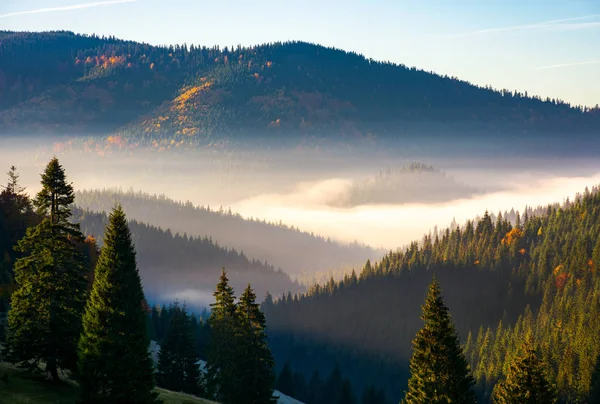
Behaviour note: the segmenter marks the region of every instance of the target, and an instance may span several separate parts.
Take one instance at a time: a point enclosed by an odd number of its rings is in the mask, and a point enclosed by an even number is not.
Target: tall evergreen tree
[[[154,391],[153,364],[149,352],[149,340],[146,334],[146,312],[143,306],[144,295],[136,262],[136,255],[125,215],[121,207],[117,206],[109,216],[109,222],[104,235],[104,243],[97,265],[92,289],[83,318],[83,331],[79,344],[79,352],[80,382],[82,390],[82,400],[86,403],[158,403],[157,395]]]
[[[459,339],[449,312],[442,299],[439,283],[434,279],[430,285],[425,303],[422,307],[424,326],[417,334],[413,342],[413,353],[410,363],[411,376],[408,383],[408,390],[403,402],[407,404],[426,403],[462,403],[466,404],[475,402],[475,397],[473,389],[474,380],[470,373],[470,370],[459,343]]]
[[[44,217],[41,223],[29,229],[15,249],[23,255],[15,263],[14,271],[18,289],[12,294],[11,303],[12,308],[8,316],[7,357],[12,361],[34,368],[41,362],[45,363],[47,372],[54,381],[59,379],[58,368],[75,370],[77,361],[77,343],[81,329],[81,316],[87,293],[87,282],[83,274],[85,270],[84,257],[76,250],[75,243],[84,241],[77,225],[68,222],[73,201],[73,189],[71,184],[67,183],[65,173],[57,159],[52,159],[42,175],[42,188],[34,204],[38,207],[38,213]]]
[[[18,255],[14,248],[19,240],[25,236],[27,228],[36,224],[39,222],[38,217],[33,211],[33,207],[30,199],[26,193],[24,188],[19,185],[19,175],[13,165],[7,174],[8,176],[8,181],[6,186],[1,186],[2,190],[0,193],[0,340],[4,335],[1,328],[3,328],[2,317],[7,310],[11,290],[14,288],[14,276],[13,267],[15,259]]]
[[[290,362],[286,361],[281,371],[276,380],[276,386],[277,390],[287,395],[291,396],[295,396],[293,373]]]
[[[200,371],[197,363],[199,359],[196,352],[195,336],[194,334],[195,330],[190,317],[187,313],[186,307],[176,303],[170,307],[170,321],[166,336],[160,348],[158,363],[158,384],[166,389],[200,395]]]
[[[237,404],[241,401],[240,387],[237,379],[239,375],[236,347],[239,325],[237,320],[235,298],[233,289],[230,285],[224,268],[214,293],[215,303],[211,304],[212,311],[208,320],[212,333],[208,353],[206,381],[208,393],[222,404]]]
[[[275,381],[275,374],[274,369],[275,363],[267,343],[266,326],[266,320],[256,301],[256,296],[249,284],[240,297],[237,307],[237,316],[239,323],[238,347],[239,353],[238,359],[240,368],[240,384],[243,400],[239,403],[258,404],[276,403],[276,399],[273,396],[273,389]]]
[[[337,401],[337,404],[355,404],[356,402],[351,386],[348,380],[344,380],[339,397]]]
[[[499,404],[551,404],[556,402],[556,393],[553,386],[547,381],[545,366],[537,357],[536,351],[532,346],[530,342],[526,342],[523,355],[515,358],[508,368],[506,379],[496,384],[493,393],[493,402]]]

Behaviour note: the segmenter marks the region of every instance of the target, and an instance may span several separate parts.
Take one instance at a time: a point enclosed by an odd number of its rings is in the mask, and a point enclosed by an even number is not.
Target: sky
[[[184,43],[211,46],[253,45],[276,41],[301,40],[358,52],[370,58],[398,63],[461,78],[478,85],[485,85],[565,100],[573,104],[593,106],[600,102],[600,0],[300,0],[218,0],[0,0],[0,30],[68,30],[81,33],[108,35],[155,44]]]

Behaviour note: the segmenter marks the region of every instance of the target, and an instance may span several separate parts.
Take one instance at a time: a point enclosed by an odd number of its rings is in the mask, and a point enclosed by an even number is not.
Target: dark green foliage
[[[353,403],[357,403],[354,391],[349,380],[341,377],[340,369],[336,366],[325,381],[321,380],[318,370],[314,372],[307,383],[303,374],[295,370],[290,363],[285,363],[277,379],[276,390],[291,397],[307,404],[316,404],[343,403],[348,402]],[[387,402],[383,392],[371,387],[363,392],[363,401],[367,404],[386,404]]]
[[[13,268],[15,260],[21,255],[14,248],[19,240],[25,236],[27,228],[40,222],[38,216],[34,213],[31,201],[19,183],[19,176],[15,167],[13,165],[7,174],[8,178],[7,185],[2,187],[0,194],[0,318],[0,340],[3,340],[5,332],[4,316],[8,309],[10,294],[15,289]]]
[[[399,401],[406,386],[410,339],[420,329],[419,314],[420,291],[425,288],[434,269],[440,283],[444,285],[444,299],[452,310],[452,318],[458,332],[467,342],[466,357],[472,368],[479,402],[489,402],[493,388],[528,335],[532,336],[540,357],[547,365],[548,377],[556,386],[561,402],[572,403],[583,402],[588,398],[593,371],[600,349],[600,300],[597,295],[600,288],[600,195],[596,187],[567,202],[534,209],[530,207],[520,215],[520,227],[516,227],[517,211],[503,212],[501,217],[487,213],[463,225],[434,231],[403,250],[389,253],[356,280],[349,276],[342,281],[316,286],[296,299],[280,299],[263,306],[269,324],[271,349],[277,362],[291,361],[307,378],[317,369],[323,374],[328,374],[337,360],[358,395],[370,384],[385,390],[389,398]],[[394,308],[394,316],[389,315],[390,307]]]
[[[552,404],[556,402],[556,393],[553,386],[548,382],[544,365],[538,360],[535,349],[529,344],[526,344],[523,354],[513,360],[510,364],[507,372],[506,379],[495,385],[493,396],[493,401],[497,404]]]
[[[165,282],[173,289],[196,289],[208,291],[208,285],[214,284],[214,279],[219,276],[220,265],[226,264],[234,286],[245,287],[251,280],[257,284],[257,290],[263,293],[268,289],[281,292],[289,290],[300,291],[306,288],[291,280],[289,275],[263,262],[251,259],[241,252],[219,245],[208,237],[194,237],[161,229],[153,225],[130,220],[129,226],[136,241],[136,257],[146,294],[149,298],[162,294]],[[107,221],[106,214],[86,211],[74,207],[74,220],[81,222],[81,228],[87,233],[101,238]],[[158,335],[158,343],[162,339],[162,335]],[[166,325],[168,318],[163,318]]]
[[[141,140],[155,140],[166,147],[171,139],[197,145],[215,144],[215,140],[243,138],[260,132],[266,138],[281,138],[307,134],[374,134],[380,136],[407,136],[452,130],[466,135],[517,133],[524,137],[570,133],[597,133],[600,110],[570,105],[560,100],[527,96],[520,92],[479,87],[452,77],[442,76],[405,66],[371,60],[357,54],[302,42],[275,43],[243,48],[156,46],[95,36],[84,36],[62,31],[38,33],[5,32],[0,47],[0,70],[5,78],[0,98],[0,129],[4,132],[106,133],[124,126],[120,134],[134,143]],[[180,103],[173,98],[187,95],[187,103]],[[204,90],[187,93],[198,86]]]
[[[273,397],[273,389],[275,381],[274,361],[267,343],[266,328],[266,322],[264,314],[260,311],[259,306],[256,302],[256,296],[249,284],[240,297],[237,306],[236,314],[239,322],[238,341],[235,348],[238,352],[238,365],[240,369],[238,381],[241,391],[242,400],[237,403],[242,404],[267,404],[277,402]]]
[[[385,397],[382,391],[376,389],[371,385],[366,388],[363,393],[361,399],[360,404],[382,404],[386,402]]]
[[[237,335],[240,325],[237,317],[234,291],[229,285],[225,270],[223,269],[219,282],[214,293],[215,303],[211,304],[212,310],[211,315],[208,321],[212,331],[208,354],[206,379],[208,393],[223,404],[237,404],[242,399],[240,386],[237,379],[240,371],[238,360],[238,352],[236,351]]]
[[[352,389],[349,382],[345,380],[342,385],[341,391],[338,400],[337,399],[337,404],[355,404],[356,402]]]
[[[42,177],[42,188],[35,203],[41,216],[46,218],[39,224],[27,230],[26,236],[19,242],[16,250],[23,255],[15,262],[14,270],[17,289],[12,295],[8,321],[9,331],[7,341],[8,360],[35,368],[39,362],[45,363],[47,371],[54,381],[59,379],[58,368],[76,370],[77,343],[81,329],[81,316],[85,301],[88,283],[84,277],[85,265],[84,257],[77,251],[75,243],[83,241],[83,236],[79,231],[77,226],[68,222],[73,192],[72,186],[66,183],[64,171],[56,159],[51,159]]]
[[[413,353],[410,363],[411,376],[408,383],[408,390],[403,402],[407,404],[430,403],[475,403],[475,395],[473,390],[474,380],[470,373],[469,367],[463,353],[448,309],[442,299],[439,283],[434,279],[430,286],[424,306],[422,318],[424,326],[417,334],[413,342]]]
[[[76,193],[76,206],[93,211],[109,211],[115,200],[119,201],[127,212],[129,217],[140,222],[147,222],[180,234],[197,234],[198,229],[202,229],[204,235],[208,235],[222,246],[241,251],[249,257],[259,258],[269,263],[274,269],[281,268],[288,274],[300,275],[308,270],[318,272],[341,266],[351,266],[360,264],[370,257],[378,257],[384,253],[358,243],[342,244],[279,222],[269,222],[253,218],[246,218],[225,209],[206,206],[197,206],[189,202],[178,202],[162,195],[151,195],[139,192],[121,192],[114,190],[84,190]],[[205,266],[218,269],[223,265],[227,268],[230,279],[236,289],[243,290],[248,283],[252,283],[254,291],[259,296],[264,296],[265,291],[261,286],[267,283],[255,275],[236,282],[235,271],[243,265],[244,256],[237,259],[232,251],[226,256],[209,263]],[[267,289],[275,295],[288,291],[304,291],[297,286],[287,284],[275,285],[275,278],[283,278],[284,274],[273,275],[269,273],[264,276],[273,279]],[[217,253],[202,253],[195,258],[201,263]],[[194,244],[195,249],[206,251],[209,246],[196,240]],[[248,157],[245,150],[240,162],[232,165],[236,166],[244,164]],[[169,267],[178,257],[168,257]],[[212,278],[204,283],[214,283]],[[308,250],[312,254],[304,254]]]
[[[276,380],[275,386],[277,390],[289,396],[296,397],[296,392],[294,389],[294,375],[290,363],[286,362]]]
[[[197,363],[199,359],[196,352],[195,339],[195,324],[192,323],[192,319],[188,316],[186,307],[175,303],[169,308],[170,316],[169,324],[166,336],[160,345],[160,350],[158,360],[158,369],[157,384],[169,390],[197,395],[201,394],[200,383],[200,371]]]
[[[229,285],[224,268],[215,292],[215,303],[211,304],[212,311],[208,322],[210,326],[210,341],[208,349],[206,384],[209,395],[224,404],[267,404],[277,402],[273,397],[273,387],[275,382],[274,363],[267,341],[265,318],[256,301],[256,297],[249,284],[236,304],[233,290]]]
[[[83,331],[79,344],[79,352],[80,382],[82,390],[82,400],[86,403],[153,403],[158,401],[154,392],[153,365],[148,350],[149,342],[146,332],[146,312],[143,305],[144,297],[136,262],[136,255],[125,215],[120,206],[114,209],[109,218],[109,224],[104,234],[104,244],[98,261],[93,285],[83,318]]]

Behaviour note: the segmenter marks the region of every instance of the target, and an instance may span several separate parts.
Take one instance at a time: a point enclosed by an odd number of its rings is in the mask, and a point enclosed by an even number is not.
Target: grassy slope
[[[59,385],[54,385],[39,378],[20,371],[5,363],[0,362],[0,377],[8,374],[8,384],[0,380],[0,404],[70,404],[75,403],[79,395],[79,387],[74,383],[65,382]],[[161,389],[156,389],[160,392],[160,397],[165,404],[209,404],[214,402],[187,395]]]

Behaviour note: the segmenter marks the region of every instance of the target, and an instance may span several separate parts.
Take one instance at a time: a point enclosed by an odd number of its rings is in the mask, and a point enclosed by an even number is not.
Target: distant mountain
[[[417,203],[435,203],[470,197],[481,192],[475,188],[457,181],[442,171],[424,163],[415,162],[409,165],[399,168],[390,168],[380,171],[376,177],[362,181],[356,181],[341,195],[330,203],[336,206],[351,207],[368,204],[394,204]]]
[[[315,275],[332,270],[355,267],[362,264],[367,259],[376,259],[383,255],[385,251],[358,244],[344,245],[281,223],[277,224],[251,219],[246,219],[239,215],[222,209],[216,210],[195,206],[190,202],[183,203],[174,201],[164,196],[154,196],[138,192],[121,192],[113,190],[91,190],[76,192],[76,205],[94,211],[109,212],[116,202],[121,203],[130,218],[194,237],[208,237],[219,245],[234,248],[251,258],[263,260],[293,276],[311,274]]]
[[[275,43],[245,48],[181,46],[157,47],[130,41],[79,35],[69,32],[6,32],[0,32],[0,133],[100,134],[101,138],[85,143],[85,147],[138,147],[169,148],[212,145],[259,137],[266,139],[310,139],[314,136],[338,139],[386,137],[399,138],[432,134],[486,138],[511,136],[515,139],[597,133],[600,128],[600,108],[579,108],[555,99],[544,100],[514,91],[478,87],[461,80],[399,65],[371,60],[357,54],[302,42]]]
[[[292,281],[288,275],[260,261],[250,259],[240,252],[216,244],[207,238],[186,236],[133,220],[129,222],[137,255],[137,261],[146,295],[150,301],[186,300],[189,305],[197,308],[206,305],[212,301],[212,293],[220,275],[222,266],[226,268],[232,285],[236,291],[242,291],[250,282],[259,299],[263,298],[267,291],[281,293],[291,291],[301,292],[305,288]],[[83,234],[94,236],[100,244],[108,220],[105,213],[98,213],[77,208],[73,210],[73,221],[80,223]]]

